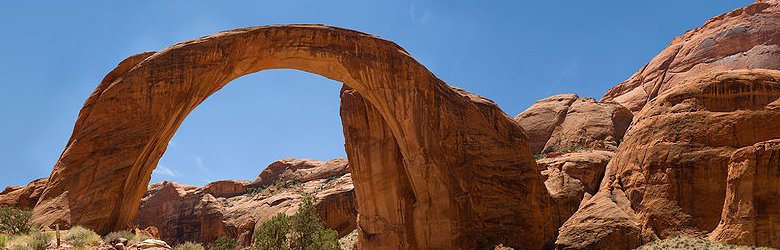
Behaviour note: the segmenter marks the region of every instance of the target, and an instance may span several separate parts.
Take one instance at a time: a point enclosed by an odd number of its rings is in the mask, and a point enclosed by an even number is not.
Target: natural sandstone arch
[[[396,44],[364,33],[332,27],[309,25],[254,27],[228,31],[174,45],[159,52],[143,53],[126,59],[102,81],[81,110],[72,135],[50,177],[49,185],[34,210],[33,222],[43,226],[58,223],[67,225],[82,224],[103,233],[123,228],[133,216],[153,170],[171,138],[188,113],[213,93],[235,78],[266,69],[289,68],[315,73],[343,83],[353,89],[363,106],[355,105],[355,116],[348,115],[349,104],[342,109],[348,150],[355,172],[353,177],[358,195],[373,192],[370,197],[358,198],[360,245],[372,248],[474,248],[498,243],[538,250],[554,238],[554,230],[548,222],[546,209],[549,201],[522,128],[490,101],[450,87],[437,78]],[[381,144],[390,145],[385,152],[376,146]],[[384,182],[386,189],[374,189]]]

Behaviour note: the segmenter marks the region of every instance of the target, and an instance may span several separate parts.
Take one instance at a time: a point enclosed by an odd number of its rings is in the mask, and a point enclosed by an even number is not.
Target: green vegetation
[[[64,241],[68,242],[77,248],[81,248],[96,247],[100,244],[101,239],[100,235],[89,229],[79,226],[74,226],[66,233],[63,239]]]
[[[5,248],[6,244],[7,236],[4,234],[0,234],[0,249],[1,249]]]
[[[112,244],[118,243],[118,239],[123,238],[129,241],[127,243],[126,245],[130,245],[145,240],[143,239],[139,239],[140,237],[133,233],[127,230],[121,230],[123,231],[112,232],[103,237],[103,241],[107,243]],[[143,237],[146,238],[148,237]]]
[[[540,154],[535,154],[534,157],[537,161],[538,160],[546,157],[546,154],[542,153],[538,153]]]
[[[247,188],[246,195],[254,196],[260,194],[271,194],[276,191],[289,188],[292,188],[302,183],[295,180],[279,179],[273,183],[273,184],[256,188]]]
[[[238,244],[237,240],[229,237],[224,236],[220,236],[212,243],[209,249],[212,250],[234,250],[238,248]]]
[[[53,238],[51,235],[36,229],[31,229],[28,233],[24,234],[18,234],[10,236],[6,243],[6,248],[14,250],[20,249],[18,250],[45,250],[48,246],[49,241]]]
[[[610,194],[610,198],[613,203],[617,203],[616,195],[612,194],[611,196]]]
[[[173,250],[204,250],[205,248],[200,244],[187,241],[174,247]]]
[[[756,247],[736,245],[727,244],[691,237],[674,237],[672,238],[668,238],[664,240],[660,240],[654,241],[639,247],[637,250],[676,249],[701,249],[720,250],[731,249],[738,250],[761,249],[768,250],[773,248],[761,247],[756,248]]]
[[[25,234],[30,232],[31,228],[28,224],[28,222],[32,214],[32,210],[18,209],[4,206],[0,208],[0,233],[11,234]]]
[[[279,214],[263,224],[254,234],[255,240],[255,249],[290,249],[299,250],[318,249],[325,250],[334,249],[339,249],[338,236],[337,232],[324,227],[314,206],[314,198],[310,195],[305,195],[302,203],[297,213],[289,217],[283,214]]]

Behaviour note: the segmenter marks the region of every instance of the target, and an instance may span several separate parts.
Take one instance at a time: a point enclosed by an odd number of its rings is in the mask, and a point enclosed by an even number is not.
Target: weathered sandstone
[[[712,18],[700,27],[689,31],[673,40],[669,46],[628,79],[608,91],[602,100],[615,100],[634,112],[638,112],[647,102],[674,87],[711,72],[740,69],[780,69],[780,14],[780,1],[774,0],[764,1],[760,0],[753,4]]]
[[[523,127],[531,141],[531,145],[533,153],[564,151],[568,149],[583,148],[588,148],[615,151],[631,122],[634,115],[627,109],[616,102],[598,102],[591,98],[580,98],[574,94],[561,94],[542,99],[514,118]]]
[[[0,194],[0,206],[6,206],[29,209],[33,208],[46,187],[47,177],[34,180],[25,186],[7,186]]]
[[[247,193],[248,181],[218,181],[202,187],[183,185],[168,181],[152,184],[142,199],[138,212],[132,223],[141,228],[151,226],[161,229],[161,238],[170,243],[180,243],[186,241],[209,243],[223,235],[239,239],[244,244],[250,244],[254,228],[279,213],[292,214],[296,212],[301,201],[303,193],[310,193],[316,198],[315,205],[326,227],[336,230],[342,237],[355,229],[357,213],[353,188],[350,175],[347,171],[346,161],[342,159],[333,160],[327,165],[319,161],[304,159],[285,159],[272,163],[260,176],[268,176],[277,171],[293,174],[316,174],[319,178],[310,179],[306,181],[279,183],[253,193]],[[298,162],[281,169],[279,162]],[[333,171],[333,165],[340,165],[341,171]],[[281,179],[265,179],[274,183],[278,180],[286,180]],[[302,165],[311,166],[303,169],[297,167]]]
[[[55,223],[65,225],[81,224],[102,233],[124,228],[135,215],[141,198],[146,191],[151,174],[177,128],[194,108],[233,79],[266,69],[291,68],[318,74],[343,83],[361,96],[364,106],[350,105],[342,109],[347,152],[352,169],[359,214],[359,245],[397,249],[404,242],[418,248],[478,248],[503,243],[507,246],[540,249],[554,241],[554,229],[549,221],[550,198],[544,187],[522,128],[489,100],[449,86],[434,75],[396,44],[367,34],[339,28],[314,25],[289,25],[242,28],[176,44],[159,52],[150,52],[130,57],[108,74],[85,103],[75,124],[73,133],[51,174],[48,185],[34,209],[32,223],[45,226]],[[380,190],[381,182],[405,179],[407,184],[396,184],[398,189]],[[395,151],[379,152],[376,145],[394,145]],[[208,201],[201,206],[217,206],[217,201]]]
[[[327,162],[305,159],[286,158],[275,162],[266,167],[255,180],[248,187],[257,188],[266,187],[272,185],[279,180],[286,180],[298,182],[307,182],[313,180],[340,176],[347,172],[347,160],[342,158],[332,160]]]
[[[766,70],[739,70],[713,73],[675,86],[650,102],[637,115],[620,148],[608,165],[598,194],[584,203],[559,232],[557,243],[559,248],[588,249],[609,245],[614,247],[633,248],[642,242],[679,235],[705,237],[722,224],[722,233],[715,233],[715,239],[726,242],[747,238],[764,239],[766,230],[774,225],[771,220],[773,213],[760,212],[762,216],[730,219],[724,209],[734,209],[727,197],[733,202],[746,199],[763,200],[763,190],[752,194],[745,189],[727,188],[730,170],[749,167],[740,165],[745,154],[749,154],[751,149],[737,150],[764,141],[780,138],[780,111],[775,104],[780,96],[780,71]],[[766,152],[770,157],[763,157],[763,150],[756,150],[755,169],[774,169],[777,165],[771,157],[772,152]],[[725,232],[733,225],[746,225],[746,220],[763,227],[742,227],[748,229],[737,234]],[[621,234],[629,233],[640,237],[627,242]],[[766,186],[769,194],[774,187]],[[720,223],[722,215],[726,215],[725,221]],[[755,242],[760,245],[773,241]],[[623,245],[611,245],[621,241]],[[614,225],[625,225],[618,228]]]

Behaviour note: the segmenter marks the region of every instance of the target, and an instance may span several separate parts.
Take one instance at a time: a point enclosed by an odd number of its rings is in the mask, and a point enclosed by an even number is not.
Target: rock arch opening
[[[551,243],[555,234],[546,209],[550,202],[522,129],[491,101],[449,86],[437,78],[396,44],[367,34],[339,28],[316,25],[256,26],[228,31],[174,45],[161,51],[138,54],[125,60],[109,73],[85,103],[74,127],[74,131],[52,173],[47,187],[34,210],[33,223],[45,226],[55,223],[70,225],[81,224],[102,232],[123,228],[133,216],[153,170],[177,128],[188,114],[207,97],[238,77],[267,69],[296,69],[324,76],[349,86],[342,91],[342,118],[348,157],[352,165],[358,208],[359,246],[371,249],[407,247],[426,248],[477,248],[502,243],[536,250]]]

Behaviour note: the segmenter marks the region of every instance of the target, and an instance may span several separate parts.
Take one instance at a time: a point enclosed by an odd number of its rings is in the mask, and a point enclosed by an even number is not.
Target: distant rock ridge
[[[342,236],[354,231],[357,217],[354,190],[346,159],[337,159],[326,162],[307,159],[296,159],[288,158],[274,162],[264,169],[255,182],[231,180],[213,182],[201,187],[180,184],[168,181],[151,184],[141,200],[139,210],[136,217],[132,222],[133,226],[144,227],[153,226],[160,229],[162,239],[170,243],[180,243],[186,241],[209,243],[223,235],[239,239],[245,245],[250,244],[252,234],[255,228],[278,213],[293,214],[299,207],[303,193],[311,193],[316,199],[315,205],[326,227],[336,230]]]
[[[25,186],[7,186],[0,194],[0,206],[8,206],[17,208],[32,209],[35,205],[46,187],[49,178],[41,178],[34,180]]]

